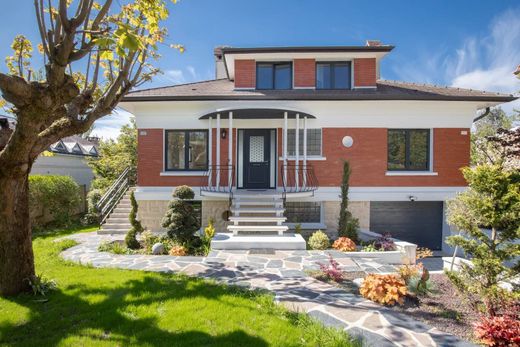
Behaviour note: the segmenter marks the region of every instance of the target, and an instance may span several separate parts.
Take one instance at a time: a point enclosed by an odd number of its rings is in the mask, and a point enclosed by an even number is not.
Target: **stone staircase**
[[[287,220],[284,216],[283,200],[281,194],[243,194],[235,194],[232,201],[231,211],[232,215],[229,220],[232,224],[226,228],[236,236],[239,234],[274,234],[281,235],[288,230],[287,226],[281,224]]]
[[[130,187],[124,195],[110,214],[105,223],[101,225],[100,229],[97,234],[126,234],[131,227],[129,219],[129,214],[131,210],[130,194],[136,188]]]

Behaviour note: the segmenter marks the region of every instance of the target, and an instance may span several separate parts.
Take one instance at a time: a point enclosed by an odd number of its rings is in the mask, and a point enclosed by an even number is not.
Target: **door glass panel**
[[[185,132],[168,132],[167,145],[167,169],[185,169]]]
[[[207,132],[203,131],[190,131],[189,134],[189,169],[200,170],[206,169],[207,159]]]
[[[265,137],[263,136],[250,136],[249,160],[252,163],[264,162],[264,141]]]

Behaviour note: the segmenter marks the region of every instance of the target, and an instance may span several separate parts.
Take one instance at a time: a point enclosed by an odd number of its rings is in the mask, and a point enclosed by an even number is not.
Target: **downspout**
[[[476,122],[481,119],[487,116],[488,114],[489,116],[490,111],[490,107],[486,107],[486,109],[484,113],[480,115],[473,119],[473,123]]]

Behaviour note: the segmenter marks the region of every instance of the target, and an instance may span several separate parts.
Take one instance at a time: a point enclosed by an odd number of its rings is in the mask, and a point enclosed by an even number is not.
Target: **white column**
[[[307,116],[304,117],[303,134],[303,166],[302,164],[303,172],[303,185],[306,186],[307,163]]]
[[[220,131],[221,133],[220,126],[220,113],[217,113],[216,128],[216,187],[218,191],[220,184],[220,164],[221,166],[220,157],[220,148],[221,136]]]
[[[299,120],[299,113],[297,113],[296,116],[295,138],[295,187],[298,188],[299,184],[299,125],[300,127]]]
[[[288,118],[288,112],[284,112],[284,117],[283,138],[283,156],[284,174],[284,178],[283,176],[284,182],[285,187],[287,183],[286,177],[287,179],[287,138]]]
[[[208,151],[208,187],[211,187],[212,179],[212,141],[212,118],[210,115],[209,119],[208,128],[208,144],[209,142]]]
[[[231,170],[233,163],[233,112],[229,112],[229,127],[228,148],[228,185],[231,189],[232,187],[231,183],[232,181],[232,168]]]

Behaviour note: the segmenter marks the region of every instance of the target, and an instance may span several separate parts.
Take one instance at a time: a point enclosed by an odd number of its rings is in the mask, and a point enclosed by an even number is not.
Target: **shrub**
[[[302,230],[302,227],[300,223],[296,223],[298,224],[295,224],[294,228],[294,232],[297,234],[301,234]]]
[[[416,260],[424,259],[425,258],[432,257],[433,255],[433,251],[425,247],[418,247],[416,250]]]
[[[374,242],[374,246],[378,249],[382,251],[394,251],[396,248],[395,244],[392,238],[390,233],[386,233],[382,235]]]
[[[188,251],[184,246],[180,245],[174,245],[170,248],[169,253],[169,255],[174,256],[184,256],[188,255]]]
[[[398,269],[398,273],[405,282],[408,285],[410,281],[413,277],[417,277],[421,273],[423,266],[422,264],[418,264],[416,265],[404,265],[399,267]]]
[[[332,246],[334,249],[344,252],[349,252],[356,251],[356,244],[350,239],[346,237],[341,237],[334,241],[334,242]]]
[[[186,201],[194,198],[194,192],[187,186],[178,186],[173,194],[174,200],[170,201],[167,211],[162,221],[162,226],[167,229],[168,236],[178,242],[182,244],[189,242],[194,238],[194,233],[201,227],[195,213],[192,205]]]
[[[160,238],[156,235],[154,235],[151,231],[147,230],[143,232],[142,232],[141,236],[144,248],[146,253],[150,255],[152,248],[155,243],[160,242]]]
[[[363,252],[377,252],[378,250],[374,245],[372,242],[371,244],[365,245],[362,249]]]
[[[125,243],[128,248],[133,249],[137,249],[141,246],[137,240],[137,234],[142,233],[143,229],[141,222],[137,219],[138,205],[134,195],[133,190],[130,195],[131,209],[129,216],[129,220],[132,227],[128,232],[125,238]]]
[[[364,280],[360,288],[361,295],[366,298],[384,305],[404,304],[404,298],[407,293],[407,288],[405,282],[400,276],[392,274],[381,275],[379,274],[369,274]]]
[[[46,278],[42,275],[33,275],[32,277],[27,279],[27,281],[29,284],[32,290],[34,295],[40,295],[44,296],[49,292],[57,289],[57,284],[55,280],[50,280]]]
[[[105,242],[101,243],[98,247],[98,251],[103,252],[109,252],[115,254],[126,254],[130,253],[128,248],[123,244],[119,242],[115,241],[111,242]]]
[[[498,166],[486,165],[463,169],[464,176],[468,183],[469,188],[448,203],[447,216],[448,223],[461,231],[459,235],[447,237],[447,241],[450,245],[459,247],[471,261],[471,266],[463,264],[459,272],[448,272],[448,276],[462,295],[479,299],[472,305],[477,309],[484,309],[488,316],[494,316],[504,299],[512,295],[501,287],[501,282],[506,282],[520,275],[520,244],[518,243],[520,236],[520,176],[518,171],[507,172]],[[484,228],[490,229],[489,233]]]
[[[420,295],[424,296],[428,294],[432,291],[431,285],[429,280],[430,278],[429,272],[426,268],[422,267],[422,272],[419,277],[419,275],[413,277],[409,280],[408,287],[409,292],[416,295]]]
[[[46,210],[51,216],[54,223],[58,225],[68,225],[71,221],[71,216],[75,214],[81,200],[79,186],[70,176],[48,175],[29,175],[29,199],[31,211],[40,211],[43,206],[44,214]],[[40,226],[45,223],[45,220],[41,221],[33,217],[31,221],[33,226]]]
[[[211,241],[214,236],[216,231],[214,225],[214,219],[210,218],[208,222],[208,224],[206,228],[204,228],[204,235],[202,240],[203,244],[203,251],[206,256],[209,252],[211,247]]]
[[[494,347],[503,346],[520,346],[520,320],[513,315],[503,315],[501,316],[494,316],[490,317],[482,316],[479,322],[475,324],[474,331],[476,338],[485,345]]]
[[[99,216],[99,212],[96,206],[99,201],[103,195],[103,190],[99,189],[91,189],[87,195],[87,212],[82,219],[82,223],[86,225],[95,224],[100,223]]]
[[[309,239],[308,243],[311,249],[316,250],[324,250],[330,247],[330,241],[328,236],[323,232],[323,231],[319,230],[315,232],[314,232]]]
[[[343,172],[341,188],[341,197],[340,214],[338,224],[338,232],[340,237],[347,237],[354,241],[354,242],[358,242],[359,221],[353,217],[351,213],[348,209],[348,198],[349,182],[351,171],[349,162],[345,160],[343,167]]]
[[[329,254],[329,260],[328,264],[319,264],[320,270],[321,271],[319,277],[324,279],[327,280],[332,280],[336,282],[339,282],[343,280],[343,273],[340,269],[339,267],[339,263]]]

